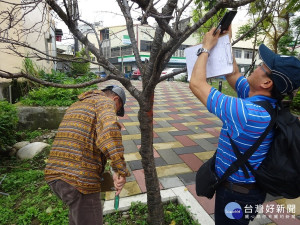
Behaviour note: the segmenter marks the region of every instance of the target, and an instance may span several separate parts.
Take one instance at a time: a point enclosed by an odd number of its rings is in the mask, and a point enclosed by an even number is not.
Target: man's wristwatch
[[[197,56],[201,55],[199,54],[206,52],[204,53],[208,53],[208,57],[210,55],[210,51],[204,48],[199,48],[197,52]]]

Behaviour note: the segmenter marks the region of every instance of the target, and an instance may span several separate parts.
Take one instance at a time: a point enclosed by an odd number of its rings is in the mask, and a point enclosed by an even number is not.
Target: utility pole
[[[78,22],[79,14],[78,5],[78,1],[76,0],[68,0],[68,8],[69,14],[72,20],[76,21],[75,22],[76,29],[78,29]],[[77,38],[75,36],[74,38],[74,56],[79,50],[79,43]]]

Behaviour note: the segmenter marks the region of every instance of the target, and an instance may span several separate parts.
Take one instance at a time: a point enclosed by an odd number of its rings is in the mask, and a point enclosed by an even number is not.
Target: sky
[[[79,11],[82,18],[84,20],[91,23],[96,22],[102,22],[103,26],[110,27],[110,26],[125,25],[125,20],[119,7],[118,3],[114,0],[79,0]],[[67,27],[61,22],[56,22],[56,28],[63,29],[64,34],[63,39],[67,37],[69,33]],[[245,20],[245,14],[246,10],[239,10],[234,20]],[[133,7],[133,11],[134,23],[138,23],[139,21],[135,19],[140,15],[140,9]],[[184,15],[186,17],[190,16],[192,11],[192,7],[186,9]],[[167,0],[159,0],[156,6],[160,9]],[[154,19],[148,19],[149,24],[153,24],[155,22]],[[66,40],[68,41],[63,41],[64,44],[68,44],[72,42],[71,40]]]

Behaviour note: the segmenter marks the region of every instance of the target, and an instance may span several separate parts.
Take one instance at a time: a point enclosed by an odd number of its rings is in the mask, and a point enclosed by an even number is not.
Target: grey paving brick
[[[213,123],[209,124],[205,124],[199,126],[202,128],[213,128],[217,126]]]
[[[185,186],[184,185],[180,179],[176,176],[172,176],[168,177],[163,177],[159,178],[159,180],[162,185],[165,189],[177,187],[181,186]]]
[[[170,123],[167,122],[169,121],[158,121],[156,122],[162,126],[160,127],[171,127]]]
[[[132,122],[139,122],[138,119],[138,117],[136,116],[131,116],[128,118],[130,118]]]
[[[144,168],[142,168],[142,164],[141,160],[136,160],[128,162],[129,166],[130,166],[131,170],[139,170]]]
[[[162,139],[158,137],[159,138],[153,138],[153,143],[163,143],[163,140]],[[137,140],[133,140],[136,145],[141,145],[141,140],[139,139],[135,139]]]
[[[128,177],[126,177],[126,182],[136,181],[134,180],[136,180],[134,174],[133,174],[131,169],[128,163],[129,162],[126,162],[126,166],[131,175]]]
[[[141,145],[141,140],[139,139],[135,139],[137,140],[133,140],[136,145]]]
[[[140,134],[141,133],[140,129],[136,126],[127,126],[126,129],[127,130],[129,134]]]
[[[180,155],[181,154],[188,154],[202,152],[207,151],[200,146],[185,146],[187,147],[178,148],[174,148],[173,150],[176,154]]]
[[[212,122],[215,122],[213,123],[220,127],[221,127],[223,126],[223,122],[220,120],[216,120]]]
[[[164,118],[169,116],[165,113],[159,112],[154,114],[157,115],[154,117],[159,117]]]
[[[167,132],[160,132],[156,134],[164,141],[162,142],[170,142],[177,141],[172,135]]]
[[[216,150],[217,147],[216,147],[211,143],[205,139],[195,139],[197,140],[193,140],[201,146],[201,147],[207,151]]]
[[[217,144],[218,143],[218,139],[220,138],[214,137],[212,138],[206,138],[206,140],[213,144]]]
[[[195,126],[189,126],[190,130],[191,130],[195,133],[205,133],[208,131],[206,131],[201,128],[203,126],[201,125],[197,125]]]
[[[123,143],[124,148],[124,152],[125,154],[127,153],[131,153],[138,152],[138,149],[136,145],[133,140],[124,140]]]
[[[128,135],[129,134],[127,130],[121,130],[121,134],[124,135]]]
[[[163,143],[163,140],[159,137],[157,138],[153,138],[153,143]]]
[[[196,172],[192,172],[192,173],[179,174],[177,175],[182,182],[186,185],[191,185],[195,183]]]
[[[154,159],[156,167],[163,166],[167,165],[166,161],[162,158],[160,157],[158,158],[156,158]]]
[[[187,120],[183,119],[179,120],[172,120],[168,121],[170,124],[175,123],[182,123],[189,122]],[[173,112],[173,114],[174,114],[174,113]]]
[[[154,123],[153,128],[160,128],[163,127],[159,124],[155,124]]]
[[[184,118],[189,122],[192,122],[199,121],[193,117],[189,116]]]
[[[181,163],[184,161],[171,149],[166,149],[164,150],[157,150],[161,157],[165,160],[168,165],[176,164]]]
[[[129,118],[130,119],[120,119],[119,122],[122,123],[128,122],[132,122],[133,121]]]
[[[128,162],[129,166],[130,166],[131,170],[138,170],[143,169],[141,160],[136,160]],[[155,158],[154,160],[156,168],[157,167],[163,166],[167,165],[167,164],[163,158],[159,157],[160,158]]]

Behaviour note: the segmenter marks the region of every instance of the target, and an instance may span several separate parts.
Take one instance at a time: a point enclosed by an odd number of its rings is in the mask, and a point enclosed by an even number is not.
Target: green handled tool
[[[119,206],[119,195],[115,195],[114,202],[114,206],[115,210],[118,210]]]

